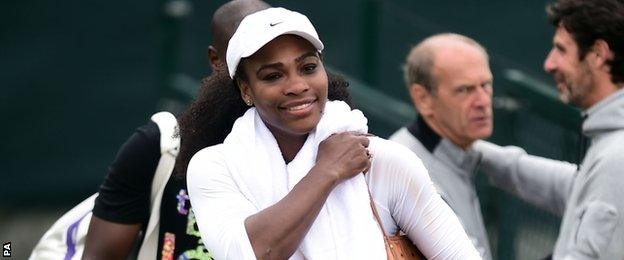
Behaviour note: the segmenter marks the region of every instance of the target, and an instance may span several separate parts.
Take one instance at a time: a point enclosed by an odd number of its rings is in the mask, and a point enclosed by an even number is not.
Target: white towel
[[[345,131],[367,132],[367,120],[359,110],[351,110],[347,104],[341,101],[328,101],[318,125],[309,135],[305,143],[294,159],[286,166],[276,140],[262,121],[255,108],[251,108],[240,118],[234,124],[232,131],[224,141],[227,166],[231,172],[233,178],[246,198],[250,200],[259,211],[274,204],[286,196],[289,191],[308,173],[315,163],[319,143],[332,134]],[[329,196],[315,221],[296,252],[291,259],[301,258],[310,259],[384,259],[386,255],[382,234],[374,218],[369,202],[368,188],[362,173],[336,186]]]

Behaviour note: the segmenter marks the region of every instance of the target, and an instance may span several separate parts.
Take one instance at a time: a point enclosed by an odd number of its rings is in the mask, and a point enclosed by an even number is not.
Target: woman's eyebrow
[[[257,71],[258,72],[264,69],[271,68],[279,68],[283,66],[283,63],[279,62],[277,62],[275,63],[265,64],[259,67]],[[317,52],[311,51],[306,53],[305,53],[295,59],[295,62],[300,62],[305,59],[309,57],[318,57],[317,54]]]
[[[258,68],[257,72],[258,72],[264,69],[271,68],[279,68],[283,66],[284,65],[280,62],[275,62],[277,63],[265,64],[263,65]]]
[[[304,59],[311,56],[318,57],[317,54],[317,52],[311,51],[306,53],[305,53],[294,60],[297,62],[297,63],[302,61]]]

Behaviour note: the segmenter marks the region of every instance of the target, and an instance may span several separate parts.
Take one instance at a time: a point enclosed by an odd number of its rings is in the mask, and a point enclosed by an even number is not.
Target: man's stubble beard
[[[584,61],[579,64],[580,68],[577,82],[573,82],[572,80],[566,80],[566,85],[567,93],[560,93],[560,99],[564,102],[576,107],[582,108],[584,101],[594,88],[593,84],[592,75],[590,70],[588,66]]]

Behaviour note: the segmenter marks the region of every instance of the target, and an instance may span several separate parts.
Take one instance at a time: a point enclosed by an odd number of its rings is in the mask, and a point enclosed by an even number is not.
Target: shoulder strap
[[[154,114],[150,119],[158,125],[160,133],[160,145],[161,157],[152,183],[151,196],[151,205],[154,206],[154,201],[160,201],[155,199],[155,198],[167,182],[170,176],[174,166],[176,157],[179,150],[180,140],[178,137],[174,137],[177,127],[177,121],[174,115],[168,112],[161,112]],[[167,164],[162,164],[163,159]]]
[[[175,160],[179,150],[180,141],[178,137],[174,137],[177,126],[177,121],[174,115],[168,112],[160,112],[152,115],[151,120],[158,125],[160,133],[160,140],[161,156],[153,179],[150,198],[151,204],[150,216],[143,241],[139,251],[138,260],[149,259],[156,259],[157,252],[160,210],[160,206],[164,190],[173,170],[175,164]]]
[[[377,222],[380,227],[383,234],[385,240],[389,239],[388,238],[388,237],[383,226],[383,224],[379,216],[371,194],[369,189],[368,194],[369,192],[369,195],[370,205],[374,216]]]

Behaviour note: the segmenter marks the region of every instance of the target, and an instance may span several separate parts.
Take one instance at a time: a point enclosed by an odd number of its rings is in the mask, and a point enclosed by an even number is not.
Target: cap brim
[[[251,56],[263,47],[276,38],[283,35],[296,35],[301,37],[305,39],[309,42],[320,52],[324,49],[323,43],[313,36],[303,31],[291,30],[292,31],[287,31],[272,35],[267,35],[267,37],[262,39],[255,42],[253,46],[249,46],[245,53],[241,54],[241,58],[246,58]]]

